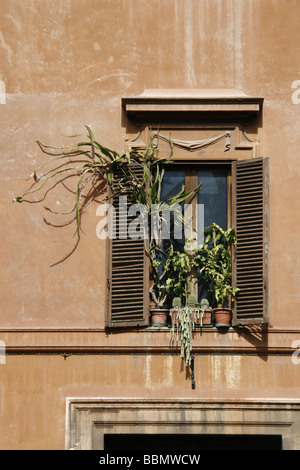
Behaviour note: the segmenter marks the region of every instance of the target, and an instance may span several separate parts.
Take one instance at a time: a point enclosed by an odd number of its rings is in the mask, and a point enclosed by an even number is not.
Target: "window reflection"
[[[161,195],[161,199],[163,200],[168,197],[177,195],[181,189],[185,186],[185,171],[167,170],[165,173],[163,181]],[[182,250],[184,245],[184,229],[182,226],[181,234],[181,238],[178,238],[178,236],[174,237],[174,215],[171,211],[170,218],[170,240],[164,240],[163,242],[164,250],[172,243],[177,250]],[[182,214],[184,214],[184,203],[185,202],[181,203]]]
[[[198,194],[198,202],[197,223],[198,239],[202,244],[203,240],[203,230],[214,222],[216,223],[224,229],[227,229],[227,179],[228,171],[225,169],[213,169],[211,170],[198,171],[198,185],[202,180],[202,187]]]

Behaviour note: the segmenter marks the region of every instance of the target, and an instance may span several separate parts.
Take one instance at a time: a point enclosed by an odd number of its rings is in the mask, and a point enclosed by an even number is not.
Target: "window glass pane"
[[[227,177],[228,171],[225,169],[214,169],[210,170],[203,170],[198,172],[198,185],[202,180],[202,187],[198,194],[198,215],[197,226],[200,239],[199,241],[201,244],[201,235],[205,227],[207,227],[214,222],[221,226],[223,229],[227,229]]]
[[[161,199],[163,199],[169,196],[173,196],[177,194],[181,189],[184,184],[185,186],[185,172],[183,171],[170,170],[166,170],[164,175],[163,182],[162,186]]]
[[[163,234],[163,238],[161,241],[161,251],[157,251],[156,254],[157,260],[161,261],[164,264],[168,255],[167,249],[168,250],[172,244],[174,249],[180,252],[182,252],[184,248],[184,228],[182,223],[178,219],[176,216],[177,224],[174,223],[174,213],[172,210],[167,212],[164,218],[167,222],[166,226],[166,230]],[[165,171],[161,192],[161,201],[167,198],[178,194],[185,185],[185,171],[168,170]],[[160,277],[160,282],[162,283],[166,282],[166,278],[164,276],[164,272],[161,266],[158,266],[157,270]],[[170,309],[172,299],[168,297],[166,305]],[[181,215],[183,215],[184,203],[181,203]]]
[[[185,184],[185,171],[170,170],[166,170],[163,181],[161,193],[161,200],[165,199],[165,198],[170,196],[174,196],[179,193],[182,188]],[[170,218],[170,240],[164,240],[164,248],[166,249],[169,245],[171,240],[175,248],[179,249],[184,246],[184,227],[182,226],[181,235],[180,239],[176,229],[176,237],[174,237],[174,217],[171,211]],[[184,201],[181,205],[182,216],[184,212]]]
[[[227,229],[227,182],[228,170],[219,168],[215,169],[203,170],[198,172],[198,185],[202,180],[202,186],[198,196],[197,226],[198,228],[198,243],[201,244],[204,242],[203,230],[214,222],[216,223],[224,229]],[[209,295],[206,289],[204,281],[199,272],[198,283],[198,301],[200,302],[202,298],[209,298],[210,301]]]

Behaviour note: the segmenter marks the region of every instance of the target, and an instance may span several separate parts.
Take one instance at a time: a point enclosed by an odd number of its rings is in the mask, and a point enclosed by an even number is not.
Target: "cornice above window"
[[[122,105],[127,115],[136,115],[152,113],[199,113],[204,115],[217,113],[222,115],[229,114],[238,114],[250,116],[255,116],[259,115],[262,109],[263,101],[263,97],[255,97],[246,95],[239,90],[232,89],[147,89],[140,95],[122,98]]]

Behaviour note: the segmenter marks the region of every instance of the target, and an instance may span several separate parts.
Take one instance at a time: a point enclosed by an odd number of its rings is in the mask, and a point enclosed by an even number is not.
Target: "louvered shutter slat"
[[[264,323],[269,322],[268,274],[269,262],[268,258],[269,242],[268,182],[268,158],[256,158],[258,159],[242,160],[233,163],[233,223],[237,236],[237,243],[233,255],[233,284],[240,289],[234,304],[233,325],[244,325]]]
[[[113,198],[113,203],[115,210],[116,219],[115,238],[108,241],[108,297],[107,304],[106,325],[109,327],[144,326],[149,324],[149,285],[148,271],[149,269],[148,260],[145,254],[144,243],[144,239],[132,239],[128,237],[127,228],[134,217],[123,214],[120,210],[119,203],[119,195]],[[140,167],[131,165],[131,169],[138,177],[143,175]],[[124,175],[120,172],[114,175],[115,181],[124,181],[125,185]],[[125,208],[128,214],[129,200]],[[124,240],[124,229],[126,229],[127,236]],[[120,196],[126,196],[125,190]],[[112,188],[117,190],[117,184]]]

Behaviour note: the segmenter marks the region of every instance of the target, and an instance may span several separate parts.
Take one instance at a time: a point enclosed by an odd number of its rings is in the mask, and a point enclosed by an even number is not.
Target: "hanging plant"
[[[180,356],[184,360],[187,367],[191,365],[191,358],[193,333],[196,324],[203,317],[203,310],[196,305],[196,300],[194,296],[189,296],[187,305],[182,308],[180,298],[174,298],[173,303],[173,309],[171,310],[172,320],[172,324],[170,334],[170,340],[173,344],[175,340],[180,343],[181,347]]]

